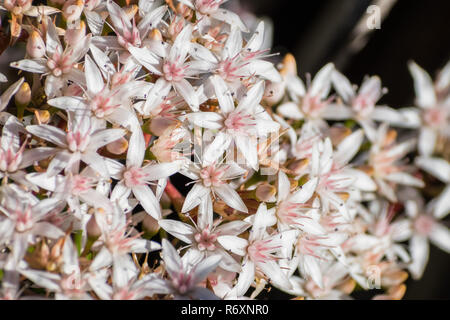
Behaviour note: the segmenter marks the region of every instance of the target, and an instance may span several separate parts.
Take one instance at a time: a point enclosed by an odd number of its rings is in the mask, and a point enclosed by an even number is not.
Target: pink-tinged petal
[[[49,102],[46,102],[51,106],[68,111],[79,112],[85,111],[89,109],[87,105],[81,97],[58,97],[47,101]]]
[[[195,60],[202,61],[206,62],[210,64],[216,64],[219,62],[218,61],[214,54],[208,49],[201,45],[197,43],[192,43],[190,49],[190,53],[191,57],[195,59]]]
[[[334,153],[333,157],[334,161],[341,165],[341,166],[345,165],[351,161],[358,152],[364,139],[364,134],[362,130],[357,130],[350,135],[345,138],[337,147]]]
[[[134,186],[132,189],[133,193],[147,213],[157,220],[160,220],[162,216],[161,213],[160,205],[158,200],[149,187],[145,185],[141,185],[139,186]]]
[[[403,123],[401,124],[396,124],[396,126],[408,128],[417,128],[421,127],[421,122],[422,122],[420,114],[420,109],[413,107],[407,107],[405,108],[401,108],[397,110],[402,115],[403,119]]]
[[[85,162],[87,164],[94,170],[98,172],[101,176],[105,178],[109,177],[109,174],[108,169],[105,163],[104,158],[95,152],[89,152],[87,151],[82,154],[81,155],[81,160]]]
[[[296,120],[300,120],[304,119],[304,116],[299,107],[296,103],[292,102],[288,102],[281,105],[276,109],[278,113],[286,118]]]
[[[242,32],[249,32],[248,28],[245,25],[237,14],[231,11],[224,9],[219,9],[211,15],[214,19],[221,21],[223,21],[229,24],[233,27],[234,26],[238,27]]]
[[[64,241],[63,254],[63,262],[62,271],[64,274],[68,274],[77,273],[80,271],[79,267],[78,254],[73,242],[70,237],[66,237]]]
[[[442,250],[448,253],[450,253],[450,231],[447,227],[442,224],[438,223],[435,223],[431,232],[429,236],[431,242]]]
[[[405,117],[406,115],[392,108],[385,106],[376,106],[371,115],[371,118],[376,121],[389,123],[396,126],[402,127],[404,126],[409,127],[408,121]]]
[[[255,264],[251,261],[246,259],[243,263],[242,266],[242,270],[239,274],[239,277],[237,282],[235,286],[237,296],[243,296],[248,290],[254,281],[255,277]]]
[[[28,132],[36,136],[52,143],[60,147],[64,148],[67,146],[66,137],[66,133],[60,129],[50,125],[30,125],[25,128]]]
[[[93,35],[98,36],[100,36],[102,32],[104,24],[104,21],[102,17],[98,13],[94,11],[84,10],[84,12],[87,22],[89,29]]]
[[[136,60],[143,66],[151,72],[157,75],[162,75],[162,74],[158,68],[158,66],[160,62],[159,58],[149,49],[145,47],[143,48],[134,47],[130,46],[128,49],[129,51]]]
[[[450,211],[450,200],[449,202],[450,196],[450,185],[447,185],[446,187],[441,193],[435,201],[434,206],[434,215],[437,219],[441,219],[445,217]]]
[[[437,79],[436,84],[437,91],[438,90],[442,91],[446,89],[450,86],[450,60],[440,72]]]
[[[198,94],[193,87],[185,78],[181,80],[173,83],[173,85],[178,94],[183,98],[190,108],[194,111],[198,111],[199,109],[199,98]]]
[[[262,60],[250,60],[247,65],[241,69],[245,70],[248,76],[257,75],[267,80],[274,82],[281,82],[282,78],[280,74],[273,64],[273,63],[268,61]]]
[[[323,288],[323,280],[322,275],[317,259],[314,257],[309,255],[305,255],[303,258],[303,266],[305,274],[309,276],[320,288]]]
[[[412,259],[412,263],[407,266],[412,275],[415,280],[420,279],[422,276],[429,258],[429,246],[427,238],[419,235],[414,235],[410,241],[409,247]]]
[[[434,89],[434,85],[432,80],[428,73],[420,67],[414,62],[410,62],[408,66],[411,73],[414,79],[414,85],[416,93],[416,102],[419,106],[423,108],[428,108],[436,106],[436,97]]]
[[[104,130],[98,131],[94,133],[91,137],[89,147],[90,150],[96,150],[101,147],[109,143],[117,140],[125,135],[125,130],[121,129],[106,129]]]
[[[182,212],[184,213],[189,211],[196,207],[202,201],[204,201],[203,198],[208,196],[209,198],[210,190],[210,189],[205,187],[201,184],[200,183],[196,183],[192,188],[187,195],[184,203],[182,208]]]
[[[369,140],[369,141],[374,142],[376,141],[377,137],[376,125],[373,120],[369,119],[362,119],[364,120],[359,120],[358,122],[361,126],[366,136]]]
[[[25,255],[28,248],[28,243],[30,239],[31,241],[29,234],[27,233],[19,233],[21,234],[16,233],[13,240],[11,244],[12,246],[12,254],[15,262],[17,263],[22,260]]]
[[[362,171],[356,169],[346,168],[345,167],[344,172],[345,174],[351,177],[353,181],[352,186],[362,191],[369,192],[373,192],[377,190],[377,186],[376,184],[369,175]]]
[[[250,88],[246,94],[244,94],[240,101],[238,106],[235,111],[242,111],[247,110],[252,106],[258,105],[260,102],[264,94],[264,81],[260,81],[254,85]]]
[[[219,264],[219,267],[227,271],[232,272],[240,272],[241,270],[241,265],[229,254],[224,250],[219,248],[216,248],[215,253],[220,255],[221,256],[221,260]]]
[[[431,128],[426,127],[422,127],[420,130],[418,145],[419,154],[423,156],[430,156],[433,154],[435,147],[437,139],[437,133]]]
[[[196,229],[189,225],[185,223],[179,221],[167,219],[163,219],[159,221],[159,223],[160,227],[173,236],[188,244],[192,244],[194,238],[194,234],[197,232]]]
[[[405,172],[395,172],[390,174],[385,177],[385,180],[397,183],[399,184],[413,186],[421,188],[425,186],[424,182],[422,180],[415,177]]]
[[[232,141],[231,137],[223,132],[219,132],[211,143],[205,147],[202,158],[204,165],[211,165],[220,161],[217,161],[221,158],[230,145]],[[230,169],[236,169],[233,165],[233,167],[230,166]],[[229,178],[227,176],[222,178]]]
[[[243,221],[230,221],[232,222],[225,223],[219,226],[215,229],[215,233],[222,236],[227,235],[233,236],[237,236],[241,234],[248,229],[251,225],[250,223]]]
[[[51,99],[52,98],[63,95],[63,89],[64,89],[66,85],[66,81],[60,77],[56,77],[52,74],[48,74],[45,80],[44,86],[44,90],[47,97]],[[83,73],[83,77],[84,79],[84,75]]]
[[[93,58],[102,72],[104,77],[107,78],[107,75],[115,72],[115,67],[105,52],[96,47],[93,43],[92,45],[91,43],[90,48]]]
[[[353,118],[354,116],[352,109],[347,106],[340,104],[335,104],[331,103],[324,107],[322,114],[323,118],[329,120],[344,120]]]
[[[156,251],[162,249],[161,245],[156,242],[143,239],[136,239],[132,240],[131,245],[130,252],[139,253],[144,253]]]
[[[222,112],[225,114],[231,113],[235,109],[233,96],[232,98],[230,89],[222,78],[218,76],[212,76],[210,80],[214,87],[215,94],[219,102],[220,107]]]
[[[259,165],[258,158],[257,143],[254,138],[245,136],[239,136],[235,137],[235,142],[238,149],[241,152],[245,159],[248,165],[256,171],[258,171]]]
[[[289,199],[290,202],[302,204],[303,203],[305,203],[311,198],[315,191],[318,183],[318,179],[319,178],[315,177],[306,182],[305,184],[301,186],[299,190],[294,193]]]
[[[22,70],[33,73],[37,73],[42,74],[40,73],[45,73],[47,70],[46,60],[44,59],[26,59],[15,62],[13,62],[9,65],[13,68],[16,68]]]
[[[111,265],[113,261],[112,255],[106,247],[102,247],[100,251],[97,254],[89,267],[89,270],[94,271],[98,270],[100,269]]]
[[[119,44],[118,39],[116,36],[94,36],[92,39],[92,44],[93,44],[100,49],[105,50],[123,50],[123,47]]]
[[[198,210],[197,223],[198,229],[202,230],[207,228],[211,228],[212,225],[213,227],[213,207],[211,197],[205,197],[203,202],[201,200]],[[216,231],[217,233],[217,228]]]
[[[10,116],[6,122],[3,127],[1,138],[1,147],[5,150],[11,149],[15,153],[19,152],[20,146],[20,133],[26,133],[25,129],[22,123],[14,116]]]
[[[68,167],[69,163],[73,163],[72,158],[74,155],[67,151],[68,150],[64,150],[59,152],[58,152],[51,161],[47,170],[47,174],[49,177],[53,176],[57,174]]]
[[[187,115],[186,116],[187,119],[192,123],[200,127],[212,130],[217,130],[223,127],[223,118],[220,114],[213,112],[195,112]]]
[[[192,24],[188,23],[188,24],[184,26],[182,30],[177,36],[171,49],[170,48],[169,59],[170,61],[174,61],[178,60],[181,61],[185,61],[187,55],[190,50],[191,38],[192,38],[193,28]]]
[[[16,94],[19,89],[23,83],[24,82],[24,78],[23,77],[17,81],[12,85],[5,90],[2,94],[0,98],[0,111],[4,110],[7,106],[10,100],[14,94]]]
[[[132,26],[130,20],[126,14],[125,12],[119,5],[112,1],[107,1],[107,7],[109,14],[109,16],[117,32],[121,33],[119,34],[124,34],[125,31],[128,31],[132,29]]]
[[[282,290],[288,290],[292,289],[292,285],[287,277],[280,268],[276,261],[267,261],[263,263],[258,263],[257,266],[268,278],[270,282],[271,283],[276,287]]]
[[[151,111],[161,105],[161,104],[167,96],[172,88],[172,84],[168,82],[162,77],[157,80],[152,88],[148,94],[143,110],[144,114],[150,114]]]
[[[332,63],[328,63],[317,73],[312,82],[309,92],[311,96],[318,96],[324,99],[328,94],[330,90],[331,86],[331,77],[335,69],[334,64]]]
[[[366,79],[361,86],[360,90],[359,91],[359,95],[366,97],[371,101],[375,102],[379,100],[382,94],[381,78],[380,80],[380,78],[376,76],[372,76],[372,77]]]
[[[353,102],[352,101],[355,97],[355,91],[351,83],[343,74],[336,70],[332,73],[331,79],[334,87],[337,92],[344,102],[349,103]]]
[[[48,190],[53,192],[58,188],[56,187],[62,184],[63,184],[64,180],[63,176],[59,175],[49,177],[46,172],[42,172],[44,173],[33,173],[27,174],[26,179],[30,182],[46,190]]]
[[[159,24],[166,13],[167,11],[167,7],[168,6],[164,5],[157,8],[156,8],[144,15],[143,19],[141,20],[137,26],[140,32],[140,34],[142,38],[146,37],[149,31],[154,28],[158,27]],[[142,10],[141,5],[139,5],[140,10]]]
[[[96,190],[92,189],[89,189],[79,195],[79,198],[84,202],[95,208],[102,208],[106,211],[109,212],[113,210],[113,206],[111,202],[107,197]]]
[[[105,85],[103,79],[102,75],[100,71],[94,62],[89,55],[85,55],[85,70],[86,82],[88,90],[90,93],[97,94],[102,91]]]
[[[50,17],[48,17],[47,20],[46,44],[46,50],[48,55],[51,56],[56,52],[62,53],[63,49],[61,43],[59,39],[58,33],[55,26],[52,21]]]
[[[127,155],[126,161],[127,167],[141,167],[144,159],[146,147],[144,136],[141,130],[137,130],[133,132],[130,138],[128,146]]]
[[[218,196],[220,198],[229,206],[239,211],[247,213],[249,211],[239,195],[232,187],[227,184],[222,184],[224,185],[216,186],[214,187],[214,191]]]
[[[199,283],[206,279],[207,276],[216,269],[219,264],[221,260],[221,255],[214,255],[208,257],[204,259],[198,264],[196,266],[193,271],[194,272],[195,282]]]
[[[180,257],[176,250],[170,242],[166,239],[162,239],[162,259],[163,257],[165,267],[171,276],[174,275],[176,278],[176,276],[183,268],[182,262]]]
[[[224,249],[233,253],[240,256],[245,256],[247,251],[248,244],[248,240],[235,236],[228,235],[218,236],[217,240],[219,243]]]
[[[129,196],[131,192],[131,188],[127,187],[122,180],[118,183],[117,183],[113,190],[111,194],[111,201],[114,201],[122,199],[128,199]]]
[[[287,199],[290,193],[290,190],[291,184],[287,176],[283,171],[279,171],[278,178],[278,189],[277,187],[278,193],[278,202],[280,202]]]
[[[35,227],[33,229],[33,234],[52,239],[56,239],[61,237],[64,236],[64,232],[60,229],[54,225],[51,224],[47,222],[38,222],[40,223],[36,223]]]
[[[375,181],[378,185],[378,189],[381,194],[386,197],[389,201],[394,203],[397,202],[397,198],[395,192],[392,187],[381,179],[377,178],[375,178]]]
[[[58,292],[60,291],[60,287],[58,283],[60,280],[60,275],[43,271],[34,270],[28,269],[30,270],[22,270],[20,271],[22,275],[23,275],[30,280],[40,287],[45,288],[53,292]]]
[[[259,50],[262,46],[264,41],[265,35],[265,30],[264,21],[260,21],[255,31],[252,36],[249,40],[244,48],[245,53],[246,52],[255,52]]]
[[[294,102],[298,102],[298,97],[304,97],[306,93],[306,89],[304,84],[302,80],[296,75],[292,75],[290,76],[288,75],[285,80],[288,92]]]
[[[143,172],[147,174],[146,180],[147,179],[153,181],[169,177],[178,172],[180,168],[182,163],[179,161],[175,161],[175,162],[155,164],[151,164],[147,165],[142,168]]]
[[[440,158],[422,157],[418,156],[415,160],[415,164],[419,167],[445,183],[450,183],[450,163],[445,160]]]

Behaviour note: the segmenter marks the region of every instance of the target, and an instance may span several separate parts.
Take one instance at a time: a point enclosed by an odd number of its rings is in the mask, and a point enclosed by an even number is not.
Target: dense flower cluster
[[[130,1],[90,0],[48,1],[48,6],[34,5],[31,0],[3,0],[0,8],[10,17],[11,43],[25,41],[24,58],[9,64],[23,77],[5,90],[0,98],[1,145],[0,150],[0,296],[5,299],[38,298],[73,299],[233,299],[256,298],[272,286],[295,299],[349,299],[354,290],[381,288],[386,292],[376,299],[401,299],[409,272],[416,280],[421,277],[428,261],[429,242],[450,253],[450,231],[440,221],[450,212],[450,63],[442,70],[435,83],[415,62],[408,65],[415,82],[417,107],[393,108],[377,103],[386,92],[377,76],[367,77],[358,89],[330,63],[305,84],[298,75],[294,57],[288,54],[274,66],[266,40],[265,22],[244,23],[238,15],[222,7],[226,0],[148,0]],[[190,178],[188,192],[180,192],[175,186],[175,174]]]

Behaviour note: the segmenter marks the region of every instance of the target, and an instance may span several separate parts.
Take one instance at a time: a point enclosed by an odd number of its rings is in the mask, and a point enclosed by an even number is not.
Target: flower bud
[[[28,39],[26,49],[27,53],[32,59],[41,58],[45,55],[45,44],[43,40],[38,31],[34,30],[33,30],[30,35]]]
[[[33,124],[46,124],[50,121],[51,115],[49,111],[47,110],[35,110],[35,113],[33,118],[32,121]]]
[[[24,82],[19,89],[15,95],[15,102],[17,107],[19,108],[23,108],[27,107],[31,100],[31,90],[29,84],[26,82]]]
[[[86,226],[86,230],[87,232],[88,238],[92,240],[97,239],[102,235],[102,233],[100,227],[99,227],[94,214],[93,214],[89,220]]]
[[[146,214],[143,220],[142,224],[144,232],[145,232],[144,237],[147,238],[151,238],[158,233],[158,232],[160,228],[158,221],[148,214]]]
[[[169,127],[174,125],[174,120],[172,119],[167,118],[163,117],[156,117],[150,121],[149,128],[151,133],[156,136],[162,136],[164,133]]]
[[[255,191],[255,195],[256,197],[259,201],[268,202],[275,196],[276,192],[277,191],[275,187],[267,183],[263,183],[258,186]]]
[[[287,75],[297,75],[297,64],[295,58],[292,54],[289,53],[288,55],[287,53],[283,60],[282,65],[280,72],[283,77]]]
[[[113,154],[118,155],[122,154],[126,152],[128,148],[128,141],[124,138],[122,137],[110,143],[106,146],[107,151]]]

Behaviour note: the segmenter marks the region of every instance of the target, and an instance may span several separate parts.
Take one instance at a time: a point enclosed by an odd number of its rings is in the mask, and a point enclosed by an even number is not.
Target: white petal
[[[189,225],[180,221],[173,220],[167,219],[163,219],[159,221],[159,225],[167,232],[173,236],[188,244],[192,244],[194,235],[197,233],[196,229]]]
[[[450,253],[450,230],[445,226],[443,224],[435,223],[435,224],[429,236],[431,242],[442,250],[448,253]]]
[[[226,204],[235,209],[239,211],[247,213],[249,211],[248,210],[238,193],[230,186],[228,184],[224,184],[219,186],[214,187],[214,191]]]
[[[277,108],[277,112],[283,116],[289,119],[300,120],[302,120],[304,117],[303,113],[300,110],[299,106],[295,103],[291,102],[288,102],[281,105]]]
[[[417,157],[415,160],[415,164],[422,169],[426,171],[443,182],[446,183],[450,183],[450,163],[443,159],[439,158]]]
[[[205,187],[200,183],[196,183],[189,192],[186,197],[185,201],[183,205],[182,212],[184,213],[191,210],[197,206],[202,200],[204,197],[209,196],[210,190],[210,189]]]
[[[198,111],[199,109],[199,97],[197,93],[193,87],[186,79],[182,79],[181,81],[174,82],[173,85],[175,88],[178,94],[183,97],[185,101],[188,105],[193,111]]]
[[[220,236],[216,239],[224,249],[240,256],[245,256],[246,254],[246,250],[248,245],[248,241],[245,239],[236,236],[224,235],[225,236]]]
[[[133,193],[147,213],[157,220],[160,220],[162,216],[161,215],[160,205],[158,200],[155,196],[152,191],[149,187],[145,185],[135,186],[132,189]]]
[[[60,129],[57,128],[53,126],[47,125],[31,125],[26,127],[27,131],[34,135],[57,145],[57,146],[65,148],[67,146],[66,133]]]
[[[414,279],[420,279],[425,269],[429,256],[429,247],[428,240],[424,237],[416,235],[411,238],[410,242],[410,246],[409,246],[412,259],[412,263],[408,267]]]
[[[218,76],[214,76],[212,77],[211,78],[211,83],[213,84],[216,96],[219,102],[220,107],[222,112],[226,114],[230,113],[235,109],[233,97],[232,98],[231,92],[224,80],[220,77]]]
[[[429,74],[415,63],[411,61],[408,66],[411,73],[414,79],[414,85],[416,93],[417,99],[417,103],[420,107],[427,108],[432,107],[436,105],[436,95],[435,95],[433,82]]]
[[[94,62],[90,57],[91,56],[87,55],[85,57],[85,69],[86,81],[87,87],[90,93],[97,94],[105,87],[102,75],[100,71]]]

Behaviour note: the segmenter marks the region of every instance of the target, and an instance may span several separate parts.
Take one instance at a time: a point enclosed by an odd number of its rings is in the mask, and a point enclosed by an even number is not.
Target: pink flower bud
[[[34,30],[33,30],[30,35],[28,39],[26,49],[27,53],[32,59],[41,58],[45,55],[45,44],[43,40],[38,31]]]
[[[73,28],[69,29],[66,30],[64,37],[66,44],[73,46],[86,36],[86,25],[84,21],[80,21],[80,23]]]
[[[68,0],[64,5],[62,9],[63,13],[63,17],[67,20],[68,23],[71,23],[79,19],[83,10],[84,4],[83,0]]]
[[[124,138],[123,137],[119,139],[110,143],[106,146],[107,151],[113,154],[118,155],[122,154],[126,152],[128,148],[128,141]]]
[[[102,233],[100,228],[97,223],[95,216],[96,215],[92,215],[88,222],[86,226],[87,234],[90,239],[96,239],[100,237]]]

